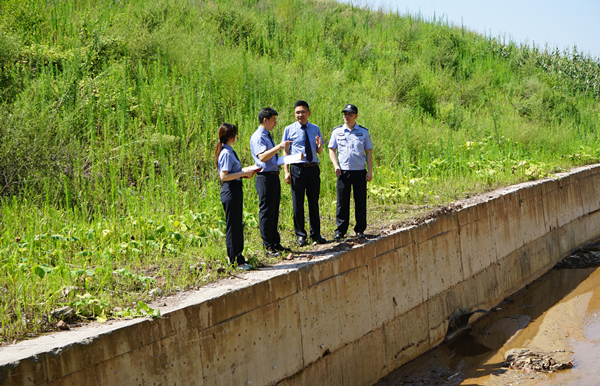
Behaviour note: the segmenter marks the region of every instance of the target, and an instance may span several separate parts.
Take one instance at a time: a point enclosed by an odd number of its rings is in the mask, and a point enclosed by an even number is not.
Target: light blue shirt
[[[343,170],[366,170],[366,150],[370,150],[373,148],[368,129],[357,124],[351,129],[344,124],[333,129],[330,141],[328,147],[332,149],[337,149],[337,154],[339,166]]]
[[[234,173],[242,171],[241,163],[234,154],[234,150],[228,144],[223,144],[223,148],[219,155],[218,160],[218,168],[219,172],[226,171],[229,173]],[[236,181],[241,181],[241,178],[237,178]]]
[[[266,172],[279,171],[279,166],[277,165],[278,155],[276,154],[271,158],[265,162],[262,162],[258,157],[258,155],[275,147],[275,144],[271,137],[269,139],[269,132],[264,128],[259,126],[257,130],[252,134],[250,141],[250,147],[252,155],[256,165],[262,168],[262,171]]]
[[[291,141],[290,152],[291,155],[298,153],[305,153],[305,148],[304,131],[301,124],[298,121],[284,128],[283,141]],[[307,131],[313,156],[311,163],[318,163],[319,161],[317,152],[316,137],[320,136],[323,143],[323,139],[319,127],[307,121]],[[305,158],[297,163],[309,163]]]

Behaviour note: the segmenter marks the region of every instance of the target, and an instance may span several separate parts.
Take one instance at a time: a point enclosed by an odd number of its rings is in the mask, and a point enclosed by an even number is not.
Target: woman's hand
[[[244,178],[252,178],[255,174],[259,170],[252,166],[247,167],[243,168],[241,173],[242,173],[241,177]]]

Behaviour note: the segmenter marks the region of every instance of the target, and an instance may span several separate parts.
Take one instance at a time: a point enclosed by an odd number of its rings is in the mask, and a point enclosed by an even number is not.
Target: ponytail
[[[218,169],[218,159],[219,155],[223,148],[223,145],[227,143],[230,139],[238,134],[238,130],[236,126],[228,123],[224,123],[219,127],[218,132],[219,139],[217,142],[215,152],[215,163]]]
[[[219,139],[216,144],[215,155],[215,164],[218,169],[218,161],[219,155],[223,148],[223,144],[220,139]]]

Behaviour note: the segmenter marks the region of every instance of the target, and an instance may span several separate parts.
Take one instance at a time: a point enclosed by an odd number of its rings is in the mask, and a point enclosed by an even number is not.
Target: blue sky
[[[373,9],[382,9],[414,14],[420,13],[427,20],[441,17],[458,26],[463,25],[469,29],[492,37],[505,36],[507,41],[511,40],[518,43],[534,44],[543,49],[546,44],[553,48],[557,46],[562,50],[576,46],[579,51],[600,59],[600,1],[596,0],[545,0],[506,0],[502,1],[468,0],[445,1],[437,0],[340,0],[359,6],[367,6]]]

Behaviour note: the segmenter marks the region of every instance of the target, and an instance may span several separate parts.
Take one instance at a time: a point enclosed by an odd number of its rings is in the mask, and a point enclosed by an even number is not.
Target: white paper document
[[[278,157],[278,165],[289,164],[296,163],[304,159],[305,158],[303,153],[296,153],[292,155],[282,156]]]

